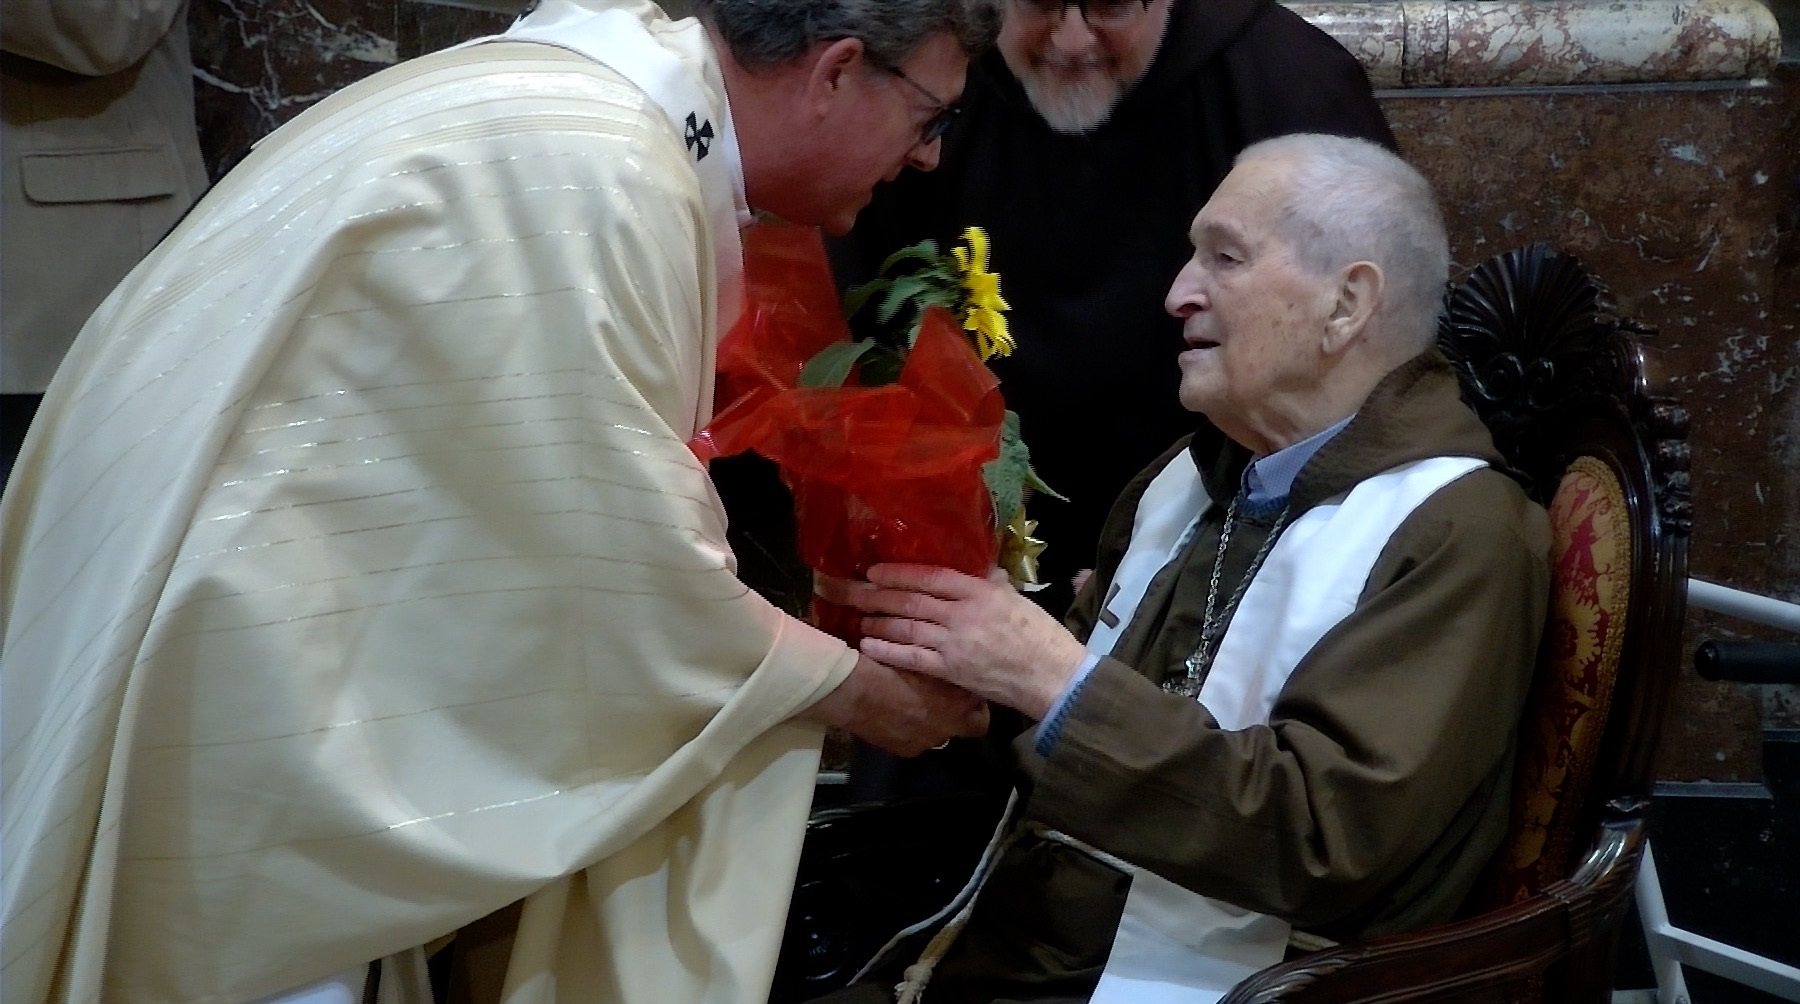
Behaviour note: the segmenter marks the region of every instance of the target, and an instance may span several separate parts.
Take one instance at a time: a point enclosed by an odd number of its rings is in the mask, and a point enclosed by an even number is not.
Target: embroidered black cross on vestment
[[[697,150],[696,161],[703,159],[709,152],[710,142],[714,137],[714,131],[709,120],[703,121],[698,120],[696,113],[690,112],[686,117],[685,140],[689,150]]]

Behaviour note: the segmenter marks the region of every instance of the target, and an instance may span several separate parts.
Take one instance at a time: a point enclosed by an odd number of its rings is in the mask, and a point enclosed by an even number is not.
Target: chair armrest
[[[1351,1002],[1563,1000],[1605,1000],[1609,989],[1617,932],[1628,905],[1645,835],[1647,802],[1613,802],[1596,841],[1571,878],[1553,883],[1524,901],[1450,924],[1312,953],[1263,970],[1230,991],[1220,1004],[1347,1004]],[[1566,994],[1545,994],[1546,975],[1571,987]]]

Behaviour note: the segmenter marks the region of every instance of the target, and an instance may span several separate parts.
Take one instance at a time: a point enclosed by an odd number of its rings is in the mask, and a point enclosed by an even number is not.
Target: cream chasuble
[[[718,319],[715,233],[683,133],[638,88],[584,56],[542,44],[500,41],[406,63],[330,98],[264,142],[100,308],[57,375],[0,511],[3,718],[0,973],[8,1001],[241,1002],[292,989],[434,939],[515,900],[527,901],[508,976],[509,1001],[757,1001],[766,993],[816,767],[819,728],[787,720],[845,677],[855,657],[839,643],[778,613],[735,579],[717,498],[685,443],[709,412]],[[722,83],[698,28],[622,3],[692,73],[724,123]]]

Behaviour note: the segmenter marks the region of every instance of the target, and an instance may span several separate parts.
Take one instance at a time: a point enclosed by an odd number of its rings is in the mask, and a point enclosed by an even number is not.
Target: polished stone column
[[[1780,57],[1781,39],[1774,15],[1758,0],[1434,0],[1287,0],[1287,5],[1327,32],[1360,58],[1377,88],[1547,86],[1749,79],[1767,77]]]

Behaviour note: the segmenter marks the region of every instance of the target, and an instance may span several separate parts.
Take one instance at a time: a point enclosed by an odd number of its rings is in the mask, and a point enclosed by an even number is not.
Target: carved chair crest
[[[1672,528],[1686,534],[1691,525],[1685,409],[1671,399],[1650,394],[1640,339],[1655,337],[1655,328],[1619,316],[1611,292],[1574,257],[1541,243],[1499,254],[1476,268],[1463,283],[1450,286],[1439,328],[1439,347],[1457,368],[1466,399],[1488,425],[1500,450],[1534,478],[1544,473],[1564,429],[1552,416],[1609,399],[1624,404],[1625,418],[1640,430],[1650,455],[1658,513]],[[1554,481],[1536,486],[1542,503],[1554,489]]]

